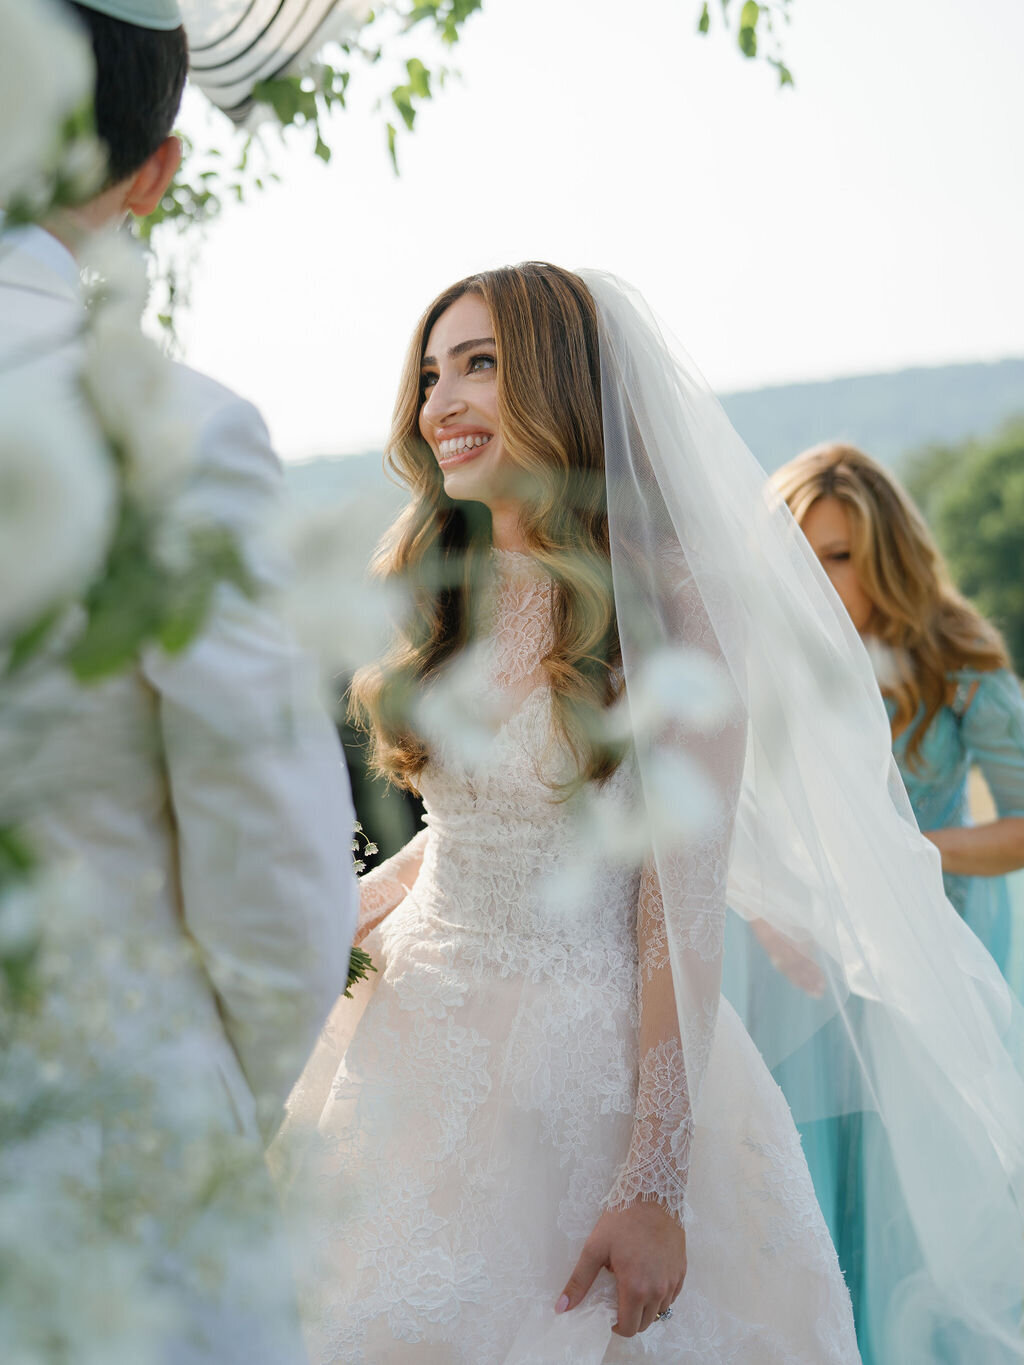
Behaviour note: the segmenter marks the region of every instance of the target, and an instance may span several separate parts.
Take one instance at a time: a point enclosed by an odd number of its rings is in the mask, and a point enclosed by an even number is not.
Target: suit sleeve
[[[223,584],[202,634],[180,656],[149,651],[143,670],[158,699],[161,734],[178,842],[180,887],[185,920],[216,994],[225,1028],[255,1096],[260,1125],[269,1136],[282,1116],[282,1106],[335,999],[344,990],[358,904],[351,851],[354,817],[346,769],[335,729],[320,706],[314,666],[295,644],[263,594],[253,600]],[[182,500],[182,517],[216,521],[231,527],[262,590],[278,587],[287,573],[262,541],[261,531],[283,494],[281,473],[259,414],[240,400],[231,400],[203,425],[197,476]]]

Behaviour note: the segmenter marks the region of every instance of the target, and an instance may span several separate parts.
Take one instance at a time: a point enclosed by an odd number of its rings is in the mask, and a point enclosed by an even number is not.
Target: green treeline
[[[905,485],[924,512],[947,559],[956,584],[1004,634],[1018,674],[1024,674],[1024,415],[1008,422],[987,438],[930,446],[903,460],[898,468]]]

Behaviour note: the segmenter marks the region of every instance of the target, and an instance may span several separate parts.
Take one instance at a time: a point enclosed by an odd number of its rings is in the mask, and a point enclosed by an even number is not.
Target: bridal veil
[[[953,1360],[982,1365],[1024,1360],[1021,1307],[1024,1278],[1024,1096],[1021,1010],[992,961],[944,897],[938,852],[918,831],[891,753],[890,726],[866,651],[796,524],[695,368],[630,286],[605,273],[581,271],[598,309],[611,557],[631,734],[636,744],[644,805],[617,824],[646,840],[660,877],[691,1105],[699,1123],[701,1076],[710,1052],[720,991],[726,907],[758,931],[748,950],[755,955],[778,934],[818,964],[825,986],[821,996],[801,993],[778,973],[766,972],[741,1004],[744,1021],[771,1068],[791,1068],[787,1090],[797,1121],[864,1113],[878,1116],[893,1172],[891,1222],[898,1282],[884,1330],[886,1359],[902,1363]],[[826,1056],[828,1086],[810,1085],[801,1105],[801,1061]]]

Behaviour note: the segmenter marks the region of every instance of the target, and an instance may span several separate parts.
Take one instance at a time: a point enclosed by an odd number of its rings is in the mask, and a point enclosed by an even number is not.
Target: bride
[[[427,828],[362,882],[359,937],[379,970],[354,1001],[341,1003],[294,1097],[284,1145],[297,1144],[311,1200],[301,1235],[311,1351],[317,1365],[414,1362],[418,1365],[594,1365],[652,1357],[665,1365],[842,1365],[859,1360],[848,1298],[786,1103],[719,986],[725,900],[767,935],[799,941],[830,983],[820,1023],[847,1037],[859,1088],[900,1131],[907,1101],[929,1094],[933,1175],[960,1174],[965,1200],[983,1192],[992,1257],[1010,1251],[994,1285],[960,1287],[960,1250],[926,1269],[936,1323],[961,1322],[1011,1344],[1009,1282],[1020,1263],[1020,1224],[1008,1191],[1020,1172],[1021,1082],[1004,1048],[1012,1010],[993,968],[940,915],[960,977],[931,948],[904,964],[893,947],[921,902],[942,902],[939,874],[891,782],[886,718],[838,607],[723,416],[624,285],[535,263],[479,274],[448,289],[427,309],[413,339],[397,405],[389,458],[412,495],[382,550],[379,571],[412,591],[411,613],[386,658],[357,677],[352,695],[381,773],[423,795]],[[972,1016],[974,1034],[928,1036],[937,1005]],[[971,1256],[980,1240],[946,1199],[947,1232]],[[894,1061],[885,1027],[896,1019],[904,1046]]]

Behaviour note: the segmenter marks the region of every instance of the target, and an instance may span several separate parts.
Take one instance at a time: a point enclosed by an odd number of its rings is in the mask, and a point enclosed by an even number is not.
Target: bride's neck
[[[500,505],[491,508],[492,518],[492,543],[495,549],[508,551],[527,552],[527,547],[520,525],[520,509],[518,505],[513,504],[508,506]]]

